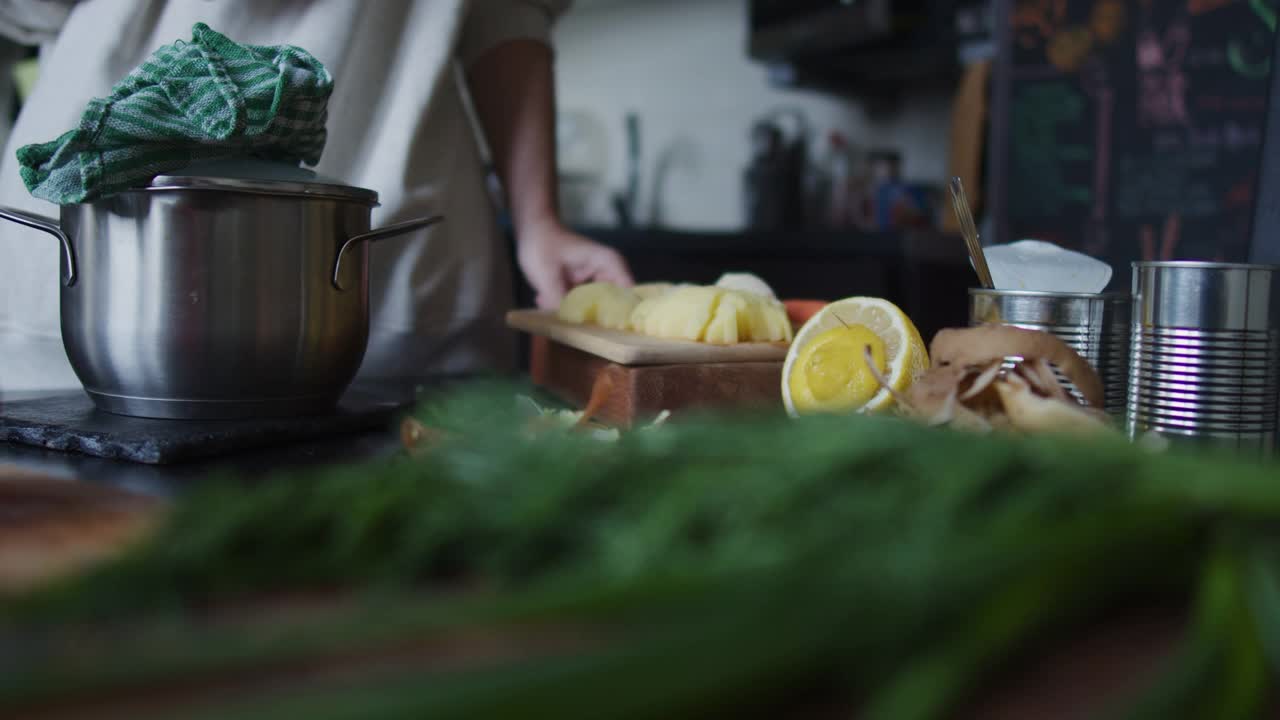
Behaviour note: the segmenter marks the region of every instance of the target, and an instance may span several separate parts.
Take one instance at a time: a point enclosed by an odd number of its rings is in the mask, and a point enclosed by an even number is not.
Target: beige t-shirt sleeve
[[[530,39],[550,44],[551,27],[555,20],[569,8],[572,0],[472,0],[459,40],[458,57],[467,67],[491,49],[507,41],[517,39]]]

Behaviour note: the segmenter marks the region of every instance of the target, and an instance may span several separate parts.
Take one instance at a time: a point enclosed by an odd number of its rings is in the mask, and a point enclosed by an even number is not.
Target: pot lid
[[[246,193],[327,198],[360,202],[372,205],[378,205],[378,196],[375,191],[348,185],[339,180],[321,175],[313,171],[292,164],[249,158],[236,158],[195,162],[183,168],[158,175],[145,187],[149,190],[200,189],[230,191]]]

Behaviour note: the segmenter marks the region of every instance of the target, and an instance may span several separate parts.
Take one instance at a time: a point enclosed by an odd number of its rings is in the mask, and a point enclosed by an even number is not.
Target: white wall
[[[841,129],[858,146],[897,147],[903,154],[905,179],[939,183],[945,176],[949,95],[907,97],[900,108],[872,117],[859,102],[818,93],[770,87],[764,66],[746,58],[746,0],[620,0],[582,4],[562,17],[555,34],[559,109],[583,119],[600,134],[600,152],[569,148],[562,169],[599,166],[605,179],[603,191],[594,193],[589,204],[589,220],[612,224],[614,217],[607,194],[624,187],[626,167],[624,117],[630,109],[640,113],[642,162],[638,222],[650,222],[655,165],[664,152],[672,161],[660,198],[665,226],[692,229],[725,229],[741,227],[741,175],[750,158],[749,130],[757,117],[778,106],[802,107],[823,146],[828,129]]]

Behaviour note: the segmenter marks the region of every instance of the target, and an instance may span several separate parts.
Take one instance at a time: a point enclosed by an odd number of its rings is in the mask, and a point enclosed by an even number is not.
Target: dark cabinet
[[[955,0],[748,0],[748,55],[768,66],[774,83],[855,95],[899,93],[907,89],[950,83],[959,71]]]

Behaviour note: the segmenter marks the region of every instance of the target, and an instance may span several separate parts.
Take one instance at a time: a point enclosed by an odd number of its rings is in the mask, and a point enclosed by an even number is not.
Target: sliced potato
[[[570,291],[562,301],[556,314],[563,321],[578,324],[592,324],[611,329],[626,329],[632,312],[640,300],[637,294],[631,289],[604,282],[597,282],[581,285]]]

